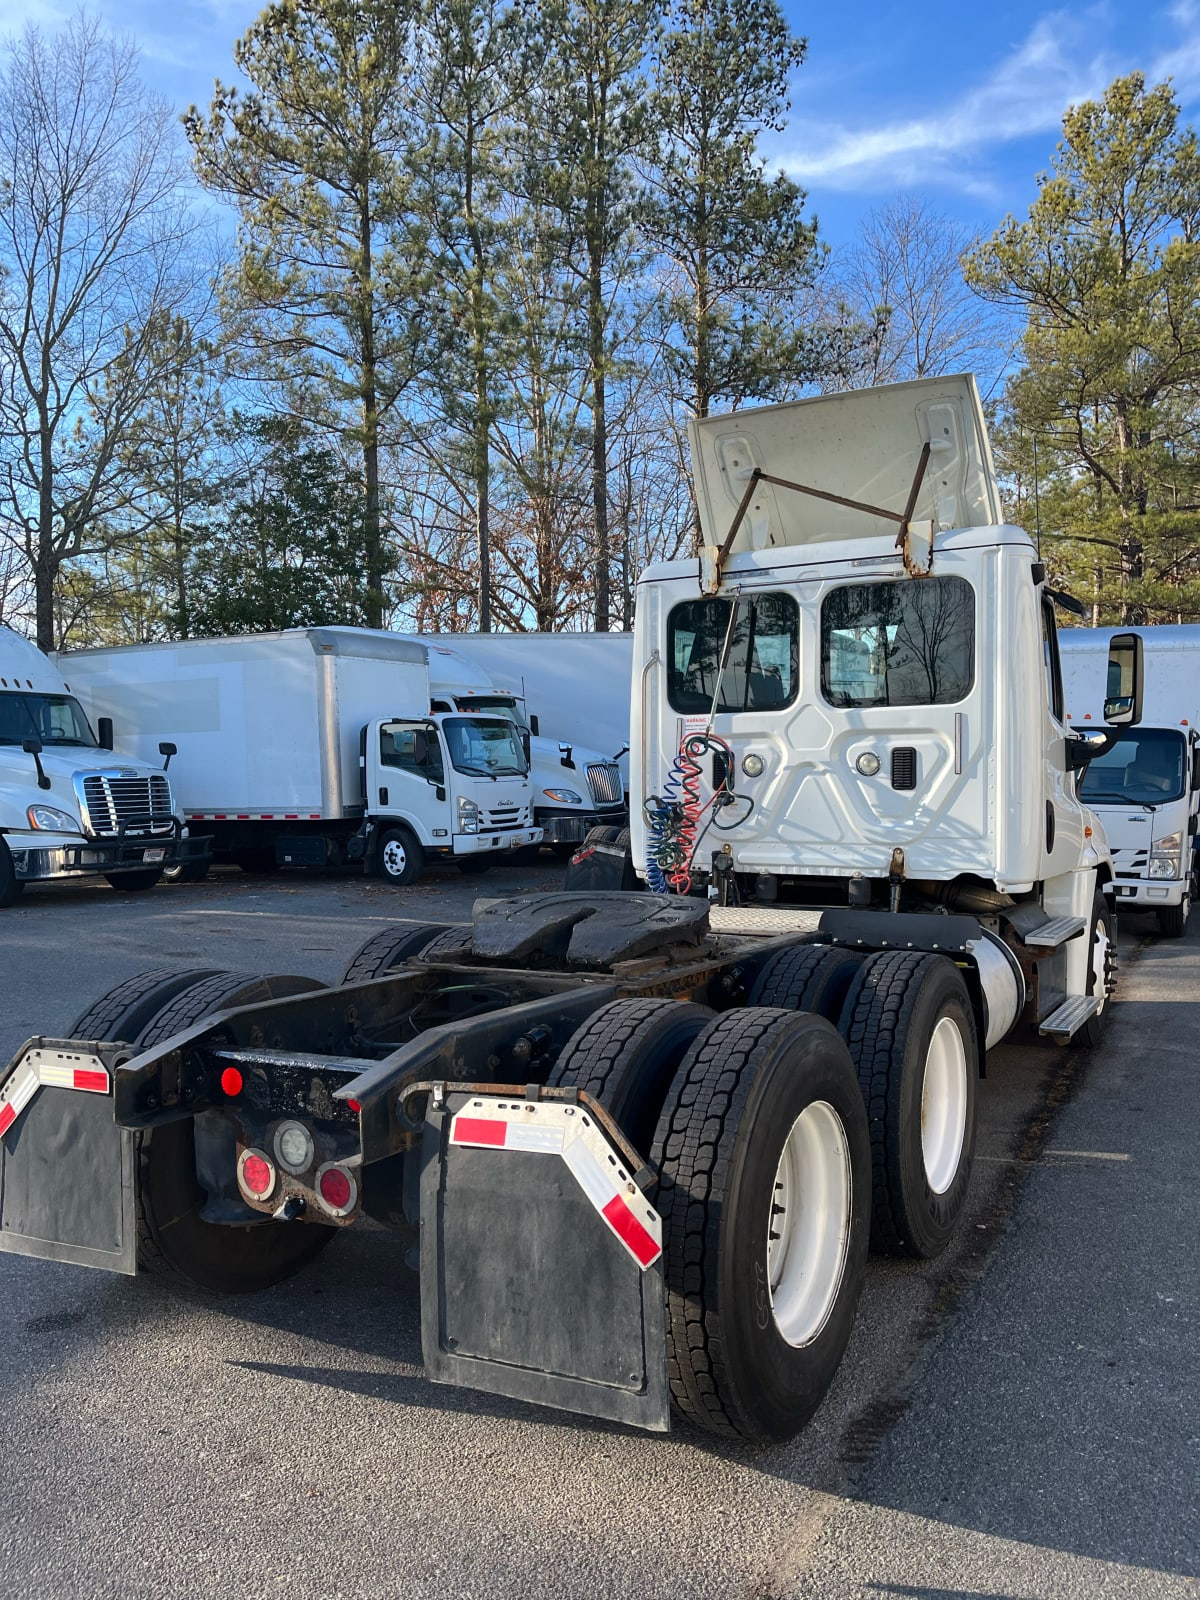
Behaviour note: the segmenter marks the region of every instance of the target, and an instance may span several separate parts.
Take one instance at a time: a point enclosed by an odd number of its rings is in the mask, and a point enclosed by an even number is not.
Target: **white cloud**
[[[1068,105],[1099,96],[1115,76],[1142,66],[1151,82],[1170,75],[1183,96],[1200,84],[1200,4],[1195,0],[1176,0],[1167,15],[1182,37],[1151,61],[1126,60],[1108,44],[1109,18],[1103,5],[1082,12],[1053,12],[1039,19],[1022,43],[976,84],[918,117],[897,120],[867,129],[794,119],[772,159],[803,184],[818,183],[827,190],[869,190],[943,182],[962,192],[990,195],[996,187],[986,157],[998,146],[1031,135],[1057,132]]]

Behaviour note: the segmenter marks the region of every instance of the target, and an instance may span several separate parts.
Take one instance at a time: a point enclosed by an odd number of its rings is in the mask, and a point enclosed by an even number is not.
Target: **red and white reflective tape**
[[[649,1204],[593,1119],[581,1107],[550,1101],[532,1103],[504,1100],[498,1098],[474,1099],[469,1108],[453,1116],[450,1144],[474,1148],[557,1155],[565,1162],[596,1211],[642,1270],[649,1268],[662,1255],[662,1224],[659,1215]]]
[[[110,1074],[98,1057],[88,1054],[35,1048],[28,1051],[17,1063],[0,1092],[0,1139],[5,1135],[41,1087],[57,1087],[92,1093],[109,1094],[111,1086]]]

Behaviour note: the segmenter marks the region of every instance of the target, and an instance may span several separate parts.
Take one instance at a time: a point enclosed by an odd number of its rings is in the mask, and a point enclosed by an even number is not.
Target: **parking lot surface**
[[[1194,1372],[1197,1326],[1196,1043],[1200,1043],[1200,938],[1149,945],[1128,968],[1105,1046],[1093,1053],[1003,1049],[990,1057],[968,1213],[948,1256],[933,1264],[873,1260],[850,1349],[825,1404],[801,1438],[768,1453],[721,1444],[685,1426],[662,1438],[427,1383],[421,1370],[417,1282],[404,1263],[404,1240],[373,1227],[349,1231],[302,1276],[263,1294],[224,1300],[13,1256],[0,1256],[0,1339],[5,1448],[0,1454],[0,1551],[9,1592],[26,1596],[295,1596],[298,1600],[524,1596],[667,1597],[920,1596],[925,1598],[1200,1595],[1195,1492],[1200,1406]],[[356,946],[388,920],[466,920],[474,897],[560,886],[561,868],[549,860],[469,881],[448,871],[402,892],[355,878],[225,877],[128,898],[86,887],[35,892],[0,918],[0,1055],[35,1033],[60,1034],[95,996],[149,965],[302,973],[334,982]]]

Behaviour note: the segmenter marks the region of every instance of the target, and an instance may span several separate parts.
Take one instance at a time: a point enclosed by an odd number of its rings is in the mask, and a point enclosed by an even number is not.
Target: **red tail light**
[[[221,1089],[228,1097],[235,1097],[241,1093],[243,1088],[243,1077],[239,1069],[231,1066],[224,1069],[220,1078]]]
[[[247,1194],[257,1200],[267,1199],[275,1188],[277,1176],[275,1168],[269,1159],[262,1151],[252,1148],[247,1148],[241,1152],[238,1163],[238,1177],[240,1185]]]
[[[317,1190],[324,1205],[333,1215],[342,1216],[348,1214],[355,1206],[357,1199],[357,1184],[352,1174],[345,1168],[329,1162],[320,1168],[317,1174]]]

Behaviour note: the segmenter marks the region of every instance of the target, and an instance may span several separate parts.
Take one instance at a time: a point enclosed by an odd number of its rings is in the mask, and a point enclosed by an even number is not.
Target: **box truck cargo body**
[[[132,749],[152,748],[162,735],[178,736],[181,756],[172,771],[186,818],[213,834],[216,855],[249,867],[271,864],[315,866],[356,860],[398,882],[412,881],[427,857],[449,857],[477,866],[513,847],[534,842],[527,763],[510,721],[504,717],[431,716],[426,651],[418,644],[371,630],[321,628],[74,652],[62,659],[97,712],[108,716]]]
[[[14,902],[29,882],[103,876],[117,888],[132,890],[151,888],[166,868],[207,856],[207,842],[187,839],[176,810],[162,751],[152,744],[144,762],[114,754],[106,734],[102,743],[58,668],[29,641],[0,626],[0,907]]]
[[[1200,831],[1200,625],[1174,625],[1137,628],[1143,644],[1145,682],[1142,724],[1122,731],[1117,746],[1089,765],[1080,780],[1080,797],[1100,815],[1112,850],[1115,872],[1111,892],[1118,907],[1155,913],[1162,933],[1178,938],[1185,931],[1198,884]],[[1105,665],[1114,629],[1069,629],[1060,636],[1067,720],[1080,729],[1101,723]]]

